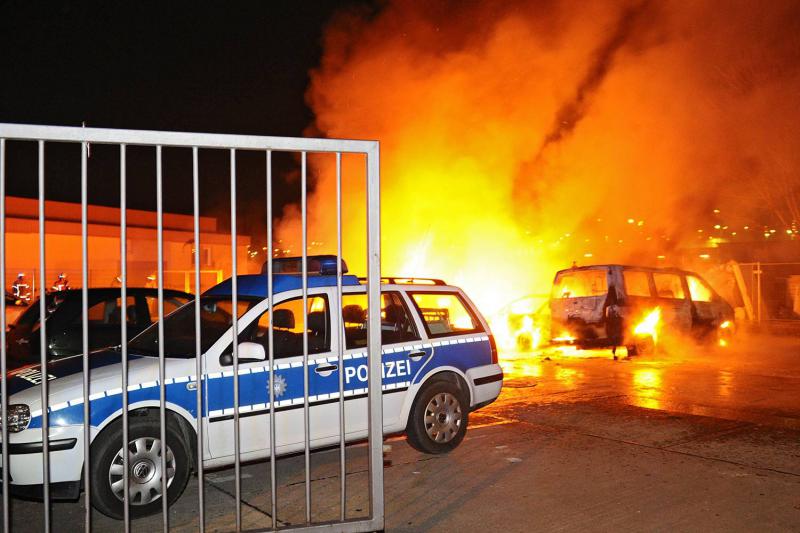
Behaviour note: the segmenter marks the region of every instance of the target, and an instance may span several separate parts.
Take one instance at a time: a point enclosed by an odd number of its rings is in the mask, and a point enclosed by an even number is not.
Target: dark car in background
[[[45,332],[47,336],[47,359],[54,360],[83,353],[82,328],[82,290],[70,290],[46,294],[45,299]],[[88,336],[90,350],[121,344],[121,327],[122,305],[121,288],[89,288],[88,293]],[[40,362],[40,310],[41,298],[32,303],[10,328],[7,334],[8,370]],[[156,288],[128,288],[125,305],[128,339],[132,338],[158,320],[158,292]],[[195,298],[191,294],[174,290],[164,290],[164,311],[165,315]]]

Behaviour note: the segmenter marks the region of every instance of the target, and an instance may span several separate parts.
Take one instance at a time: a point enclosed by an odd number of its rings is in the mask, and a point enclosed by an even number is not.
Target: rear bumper
[[[471,410],[477,409],[493,402],[499,395],[502,388],[503,380],[503,372],[501,367],[497,364],[493,364],[469,369],[466,374],[469,380],[473,395],[471,403]]]

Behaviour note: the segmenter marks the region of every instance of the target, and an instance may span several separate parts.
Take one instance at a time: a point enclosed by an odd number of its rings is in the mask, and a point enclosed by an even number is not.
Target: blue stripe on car
[[[384,374],[382,384],[385,388],[400,387],[418,383],[422,377],[422,370],[430,362],[430,368],[448,366],[456,368],[464,372],[470,368],[491,363],[491,350],[489,342],[483,338],[466,338],[467,342],[459,343],[456,339],[433,342],[433,355],[414,361],[407,356],[413,347],[407,346],[400,351],[385,351],[382,358]],[[269,399],[267,370],[262,368],[239,371],[239,406],[246,409],[252,406],[268,406]],[[205,377],[208,410],[203,412],[204,416],[233,408],[233,375],[217,377],[213,374]],[[303,399],[303,366],[282,367],[279,362],[275,371],[275,382],[284,382],[285,388],[275,392],[276,403],[289,402]],[[331,363],[321,360],[309,364],[309,397],[337,395],[339,388],[338,376],[335,372],[327,376],[317,375],[315,367],[339,363],[334,356]],[[197,418],[196,392],[187,386],[188,378],[180,378],[176,380],[169,380],[165,388],[167,402],[181,407]],[[368,382],[359,378],[366,377],[367,356],[362,353],[357,353],[344,360],[345,381],[345,391],[358,391],[366,388]],[[92,426],[100,426],[106,419],[122,409],[122,393],[105,394],[91,401],[90,417]],[[83,406],[79,397],[63,408],[55,410],[51,409],[51,426],[75,425],[83,423]],[[160,400],[158,383],[152,382],[152,387],[129,389],[129,404]],[[36,416],[30,421],[29,428],[41,428],[41,416]],[[104,360],[107,365],[112,358],[107,355],[98,358],[98,367]]]

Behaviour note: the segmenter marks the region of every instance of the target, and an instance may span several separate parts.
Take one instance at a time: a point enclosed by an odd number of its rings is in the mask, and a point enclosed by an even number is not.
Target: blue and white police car
[[[204,464],[210,468],[234,463],[232,332],[233,312],[238,316],[240,447],[242,461],[267,458],[270,454],[268,330],[273,325],[276,455],[304,450],[304,337],[307,333],[310,437],[312,448],[339,443],[339,373],[344,372],[345,431],[348,442],[367,437],[367,297],[365,285],[355,276],[343,275],[342,309],[334,313],[338,279],[323,267],[308,278],[306,308],[303,303],[300,274],[274,274],[274,310],[268,309],[266,275],[238,275],[238,309],[233,309],[230,279],[201,295],[201,343],[204,373],[199,381],[196,376],[195,305],[192,301],[163,318],[166,381],[166,446],[160,441],[158,323],[129,341],[129,503],[133,518],[161,511],[161,454],[166,453],[169,504],[180,496],[196,463],[196,427],[204,425]],[[489,326],[463,291],[440,281],[385,278],[381,286],[382,372],[384,434],[406,433],[410,445],[426,453],[444,453],[456,448],[466,433],[469,412],[496,400],[504,379]],[[123,517],[122,400],[121,354],[118,347],[90,354],[91,499],[95,509],[115,518]],[[52,498],[77,498],[81,485],[84,456],[82,355],[48,364],[51,485]],[[42,454],[41,369],[31,365],[11,372],[8,379],[9,472],[13,492],[33,495],[42,491]],[[198,414],[196,387],[203,387],[204,406]],[[343,368],[339,368],[339,345],[344,347]]]

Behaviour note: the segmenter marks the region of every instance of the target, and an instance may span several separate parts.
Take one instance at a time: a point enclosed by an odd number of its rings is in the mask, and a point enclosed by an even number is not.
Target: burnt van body
[[[699,274],[690,271],[668,268],[654,268],[620,265],[594,265],[567,269],[558,272],[555,277],[550,302],[552,317],[552,338],[565,339],[585,347],[617,345],[636,347],[640,340],[634,330],[651,312],[659,313],[660,329],[665,332],[691,336],[699,340],[715,341],[721,337],[721,330],[732,330],[734,311]]]

